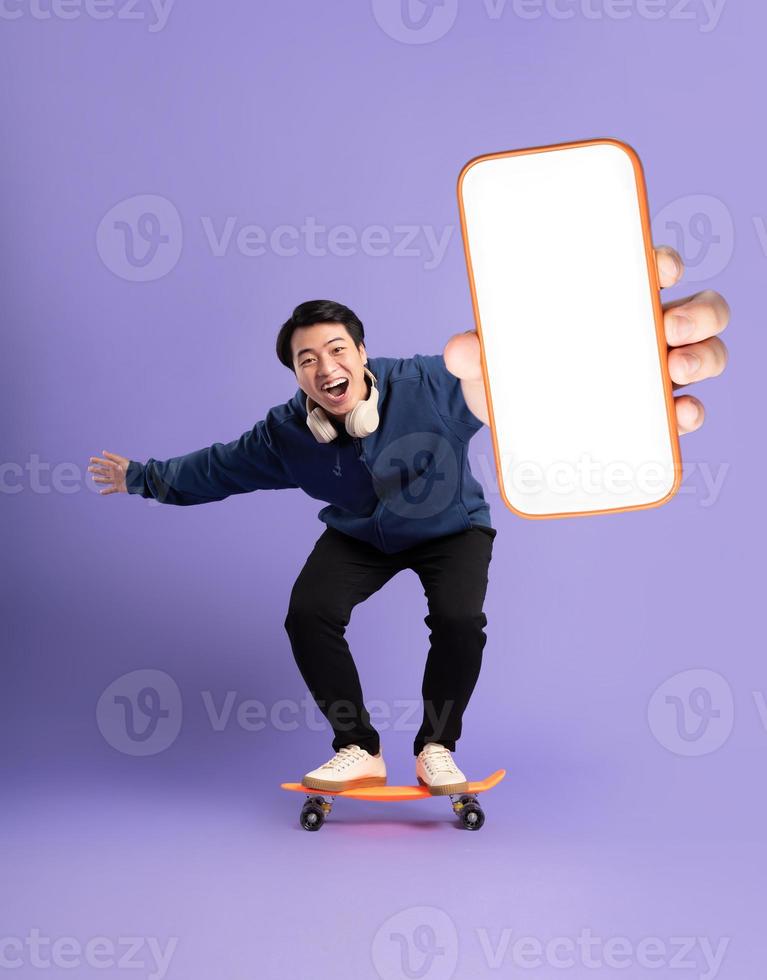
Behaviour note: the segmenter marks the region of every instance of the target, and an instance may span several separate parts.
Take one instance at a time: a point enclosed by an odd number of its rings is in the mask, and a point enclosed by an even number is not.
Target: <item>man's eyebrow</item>
[[[295,356],[297,358],[303,354],[309,352],[313,352],[313,348],[305,348],[298,351]],[[339,341],[345,341],[345,338],[341,337],[336,337],[326,342],[325,346],[332,343]]]

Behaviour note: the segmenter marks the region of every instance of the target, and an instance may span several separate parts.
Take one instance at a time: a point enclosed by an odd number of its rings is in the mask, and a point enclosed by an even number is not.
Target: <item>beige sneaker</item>
[[[416,773],[419,784],[424,785],[429,791],[431,795],[450,795],[468,792],[469,785],[464,774],[456,765],[449,750],[438,743],[428,743],[416,758]]]
[[[373,755],[355,744],[340,749],[328,762],[306,774],[301,782],[305,786],[312,789],[339,792],[347,789],[386,785],[386,767],[381,753]]]

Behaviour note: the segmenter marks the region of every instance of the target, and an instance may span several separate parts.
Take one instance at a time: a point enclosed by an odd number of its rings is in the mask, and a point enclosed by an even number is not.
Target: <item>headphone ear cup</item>
[[[371,389],[367,399],[358,402],[346,416],[345,425],[347,431],[352,437],[363,438],[369,435],[377,429],[379,424],[379,417],[377,408],[379,395],[375,377],[366,367],[365,372],[371,381]]]
[[[307,416],[307,425],[318,442],[323,443],[329,443],[337,438],[337,431],[319,406],[314,406],[310,400],[307,400],[307,406],[309,409]]]

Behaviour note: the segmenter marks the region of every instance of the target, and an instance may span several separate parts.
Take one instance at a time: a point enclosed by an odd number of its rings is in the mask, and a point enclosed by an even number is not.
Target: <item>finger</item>
[[[718,335],[726,328],[730,320],[730,308],[723,296],[712,290],[706,290],[690,297],[664,304],[664,325],[667,343],[672,346],[677,346],[703,340]]]
[[[98,469],[110,473],[120,469],[119,464],[109,460],[102,459],[98,457],[90,457],[90,461],[98,464]]]
[[[727,363],[728,357],[727,349],[723,342],[717,337],[712,337],[700,343],[688,345],[684,347],[670,349],[668,356],[668,367],[671,378],[675,385],[680,386],[717,376],[722,373]]]
[[[93,477],[93,481],[96,483],[100,483],[113,484],[113,479],[109,477]]]
[[[678,431],[680,435],[686,434],[699,428],[703,423],[705,416],[705,410],[703,405],[698,399],[693,396],[685,394],[674,399],[676,414]]]
[[[680,254],[670,246],[663,245],[655,248],[655,256],[659,282],[662,289],[675,285],[682,277],[684,272],[684,263]]]

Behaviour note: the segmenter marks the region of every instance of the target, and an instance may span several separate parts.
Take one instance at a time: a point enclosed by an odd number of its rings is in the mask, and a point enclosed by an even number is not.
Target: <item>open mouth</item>
[[[339,402],[343,401],[347,393],[349,385],[348,379],[340,379],[338,383],[323,389],[323,394],[333,402]]]

